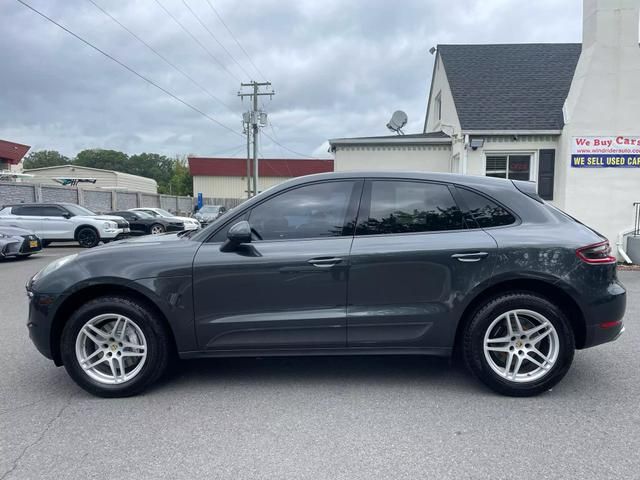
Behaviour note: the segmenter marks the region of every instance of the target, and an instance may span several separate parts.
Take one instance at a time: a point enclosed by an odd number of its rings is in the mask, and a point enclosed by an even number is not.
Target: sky
[[[409,118],[405,133],[422,132],[434,57],[428,49],[441,43],[474,43],[580,42],[582,1],[578,0],[415,0],[393,1],[369,0],[92,0],[187,75],[180,74],[87,0],[23,0],[151,81],[207,115],[193,110],[86,45],[15,0],[1,0],[0,7],[0,138],[33,146],[31,150],[52,149],[71,157],[85,148],[115,149],[129,153],[152,152],[168,155],[242,156],[247,153],[240,118],[250,105],[237,96],[241,81],[272,81],[275,96],[260,98],[271,122],[263,130],[286,149],[261,134],[260,156],[272,158],[311,156],[329,157],[327,139],[391,134],[385,126],[395,109],[405,110]],[[164,7],[183,25],[183,29],[160,7]]]

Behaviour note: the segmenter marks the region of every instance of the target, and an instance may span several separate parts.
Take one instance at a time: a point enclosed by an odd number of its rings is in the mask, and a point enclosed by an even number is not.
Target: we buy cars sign
[[[640,136],[581,136],[583,137],[572,137],[571,166],[574,168],[640,168]]]

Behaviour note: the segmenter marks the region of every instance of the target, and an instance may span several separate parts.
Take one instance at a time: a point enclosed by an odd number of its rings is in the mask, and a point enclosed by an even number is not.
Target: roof
[[[383,144],[387,145],[394,144],[411,145],[434,144],[451,144],[451,140],[450,136],[440,130],[439,132],[420,133],[416,134],[394,135],[346,138],[330,139],[329,142],[332,147],[339,145],[370,145]]]
[[[0,140],[0,159],[14,165],[19,163],[26,154],[31,147],[26,145],[21,144],[3,140]]]
[[[561,130],[564,125],[562,107],[567,96],[581,51],[581,44],[549,44],[438,45],[437,50],[442,60],[463,131],[512,130]]]
[[[74,170],[87,171],[102,172],[106,172],[114,174],[118,176],[140,179],[152,182],[157,185],[157,183],[155,179],[138,175],[122,172],[114,170],[103,169],[72,164],[62,164],[60,165],[53,166],[28,169],[24,170],[24,172],[45,172],[49,170],[64,168],[70,168]]]
[[[259,159],[259,176],[266,177],[295,177],[318,173],[331,172],[334,170],[333,159]],[[234,176],[243,177],[247,176],[246,158],[198,157],[189,157],[188,160],[190,172],[192,176]]]

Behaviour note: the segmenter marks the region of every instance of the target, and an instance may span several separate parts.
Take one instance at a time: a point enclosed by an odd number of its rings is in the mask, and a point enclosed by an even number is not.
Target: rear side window
[[[367,183],[357,227],[356,234],[363,235],[409,233],[456,230],[464,228],[462,214],[455,201],[449,189],[446,185],[421,182],[382,180],[375,180]]]
[[[502,206],[484,196],[463,188],[456,188],[464,204],[463,208],[468,227],[473,229],[476,223],[481,228],[485,228],[503,226],[512,224],[516,222],[515,217]]]
[[[39,206],[16,206],[11,208],[14,215],[25,216],[42,216],[44,215],[43,211],[43,207]]]

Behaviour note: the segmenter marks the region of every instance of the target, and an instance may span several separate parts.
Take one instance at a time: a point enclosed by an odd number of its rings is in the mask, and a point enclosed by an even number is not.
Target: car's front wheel
[[[94,228],[90,227],[81,227],[76,234],[76,238],[81,247],[86,248],[91,248],[98,245],[100,241],[100,237],[98,233]]]
[[[562,310],[545,298],[536,294],[525,292],[513,292],[491,299],[477,310],[464,332],[464,356],[467,365],[474,375],[491,388],[500,393],[513,396],[533,396],[548,390],[558,383],[567,372],[572,362],[575,348],[572,328]]]
[[[162,321],[146,307],[127,297],[109,296],[92,300],[81,307],[73,314],[64,327],[61,342],[62,359],[68,373],[77,384],[92,394],[104,397],[124,397],[134,395],[142,391],[158,379],[166,369],[168,364],[170,346],[168,334]]]

